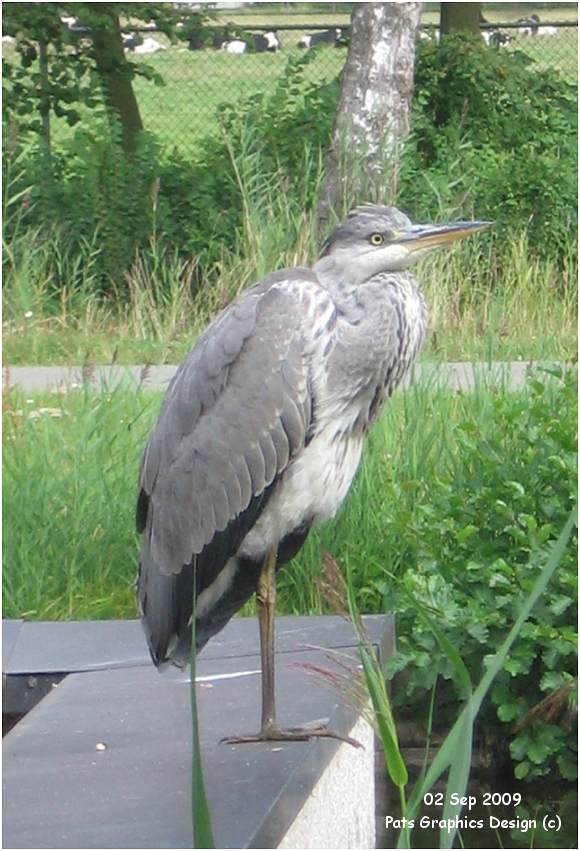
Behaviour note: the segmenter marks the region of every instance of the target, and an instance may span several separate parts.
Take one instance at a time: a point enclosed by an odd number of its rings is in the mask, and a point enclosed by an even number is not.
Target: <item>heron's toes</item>
[[[314,723],[299,727],[281,728],[277,726],[271,726],[262,729],[259,733],[246,735],[229,736],[222,739],[220,743],[229,744],[238,744],[262,742],[296,741],[303,742],[316,738],[333,738],[347,743],[356,748],[363,748],[362,744],[352,737],[339,733],[320,723]]]

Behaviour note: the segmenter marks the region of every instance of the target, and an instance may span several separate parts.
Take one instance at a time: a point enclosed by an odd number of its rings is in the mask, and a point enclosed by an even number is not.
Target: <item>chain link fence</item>
[[[283,77],[289,59],[313,53],[304,71],[305,80],[314,83],[329,82],[337,77],[345,63],[349,31],[334,24],[309,25],[305,24],[271,25],[263,24],[247,28],[237,27],[233,36],[224,28],[222,39],[214,37],[209,45],[185,37],[173,43],[153,27],[135,28],[123,36],[128,57],[145,63],[163,80],[163,85],[157,86],[150,80],[137,75],[134,86],[145,129],[154,135],[164,148],[192,157],[199,149],[199,139],[219,133],[219,119],[227,105],[237,105],[256,94],[271,95]],[[538,69],[554,68],[571,80],[577,80],[577,22],[532,22],[481,24],[482,35],[492,49],[524,52]],[[57,142],[72,132],[65,121],[50,115],[53,141]],[[435,24],[422,26],[418,35],[420,42],[439,38],[439,31]]]
[[[241,41],[235,38],[218,47],[207,47],[191,50],[185,44],[171,45],[158,33],[143,35],[156,41],[149,46],[158,52],[139,55],[139,59],[151,64],[164,80],[165,85],[159,89],[144,79],[136,82],[137,96],[145,127],[163,143],[168,144],[187,154],[194,153],[198,138],[218,131],[220,113],[227,104],[236,104],[260,92],[266,96],[273,93],[284,72],[289,58],[302,56],[307,51],[314,51],[315,55],[305,69],[306,80],[319,83],[331,81],[340,73],[346,59],[348,30],[322,25],[303,29],[289,26],[278,26],[270,31],[276,35],[277,47],[276,52],[256,51],[253,39],[269,31],[267,26],[244,31],[249,44],[243,53],[233,52]],[[482,35],[493,49],[525,52],[539,69],[554,68],[570,79],[577,79],[577,23],[557,22],[538,27],[536,31],[513,24],[482,25]],[[420,40],[439,38],[436,26],[421,28]],[[310,39],[310,46],[303,46]]]

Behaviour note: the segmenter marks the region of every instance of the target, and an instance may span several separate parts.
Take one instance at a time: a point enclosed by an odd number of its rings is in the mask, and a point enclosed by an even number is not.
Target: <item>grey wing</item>
[[[189,629],[194,582],[198,594],[216,578],[263,510],[274,483],[305,442],[310,424],[311,402],[308,381],[308,365],[303,336],[303,312],[297,287],[272,275],[273,285],[255,288],[233,303],[207,330],[176,373],[143,456],[137,512],[137,527],[144,533],[139,572],[139,600],[147,637],[156,663],[167,659]]]

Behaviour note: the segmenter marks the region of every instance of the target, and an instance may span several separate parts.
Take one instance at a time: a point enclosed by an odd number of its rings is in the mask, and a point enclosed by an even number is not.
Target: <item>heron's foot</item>
[[[300,727],[282,728],[274,724],[265,726],[258,733],[254,734],[224,737],[221,742],[225,744],[238,744],[262,742],[291,741],[305,742],[315,738],[333,738],[347,743],[356,748],[363,748],[362,744],[352,737],[334,731],[322,723],[312,723]]]

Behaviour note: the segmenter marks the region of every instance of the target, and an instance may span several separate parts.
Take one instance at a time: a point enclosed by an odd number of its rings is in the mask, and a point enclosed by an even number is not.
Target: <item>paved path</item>
[[[3,380],[3,390],[16,386],[27,392],[57,391],[61,388],[87,385],[101,389],[111,389],[120,385],[136,388],[165,389],[177,369],[175,365],[155,366],[16,366],[4,369]],[[518,389],[524,385],[528,376],[540,364],[529,362],[498,362],[423,363],[416,366],[413,377],[410,381],[442,383],[455,390],[470,390],[479,382],[507,385],[511,389]],[[556,363],[544,363],[549,367],[555,367]]]

